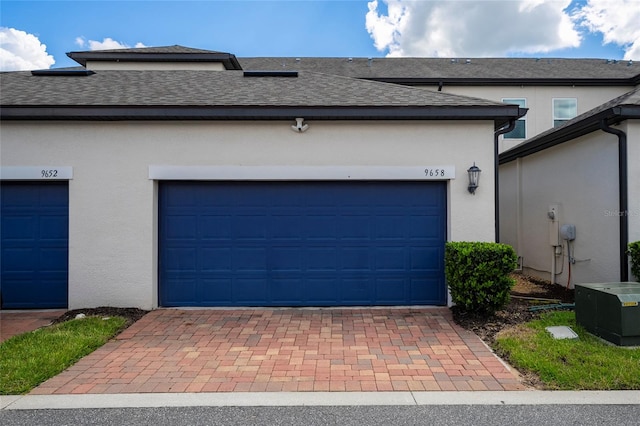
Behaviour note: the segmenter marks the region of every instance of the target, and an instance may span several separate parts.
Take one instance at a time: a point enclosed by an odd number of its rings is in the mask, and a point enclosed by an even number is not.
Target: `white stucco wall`
[[[620,87],[612,86],[607,87],[557,86],[550,87],[540,86],[461,86],[452,86],[448,87],[445,85],[442,91],[451,93],[488,99],[501,102],[503,98],[526,98],[526,106],[529,110],[526,116],[526,136],[530,138],[553,127],[553,98],[577,98],[578,115],[586,112],[616,97],[626,93],[634,88],[633,86],[624,86]],[[500,136],[499,148],[501,152],[523,142],[523,139],[505,139]]]
[[[620,277],[619,264],[618,141],[617,136],[597,131],[580,138],[500,166],[500,223],[501,241],[513,245],[523,259],[525,271],[545,279],[550,279],[553,249],[550,244],[549,219],[546,214],[550,205],[557,204],[559,208],[559,225],[572,224],[576,225],[576,238],[572,245],[572,255],[576,261],[571,267],[571,287],[576,283],[618,281]],[[638,207],[638,162],[633,160],[639,156],[637,140],[630,144],[629,156],[630,174],[629,178],[632,203]],[[568,281],[567,243],[562,240],[562,255],[557,256],[556,283],[566,285]],[[638,233],[637,218],[630,233]]]
[[[455,165],[457,178],[448,185],[448,236],[450,240],[494,241],[493,152],[493,122],[308,122],[310,129],[304,133],[293,133],[288,122],[65,122],[34,123],[3,122],[1,166],[73,166],[73,179],[69,183],[69,309],[102,305],[135,306],[147,309],[157,306],[157,183],[149,179],[149,165],[316,166],[408,166]],[[467,168],[475,162],[482,170],[480,186],[475,195],[468,194]]]

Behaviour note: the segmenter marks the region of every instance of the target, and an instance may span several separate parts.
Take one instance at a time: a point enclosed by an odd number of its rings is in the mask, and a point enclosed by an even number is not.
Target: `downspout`
[[[600,129],[607,133],[618,136],[618,142],[619,194],[619,214],[620,224],[619,228],[620,258],[620,281],[624,282],[629,280],[628,268],[629,269],[627,253],[628,241],[628,180],[627,157],[627,136],[625,132],[619,129],[613,128],[607,125],[606,119],[602,119],[600,123]]]
[[[494,199],[495,221],[495,242],[500,242],[499,219],[500,219],[499,212],[499,136],[511,131],[515,128],[516,120],[518,119],[511,119],[506,127],[501,128],[494,133]]]

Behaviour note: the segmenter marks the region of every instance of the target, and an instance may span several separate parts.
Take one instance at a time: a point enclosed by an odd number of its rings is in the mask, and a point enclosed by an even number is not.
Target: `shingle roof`
[[[577,83],[592,83],[599,81],[609,84],[636,84],[640,79],[640,63],[625,61],[608,61],[603,59],[517,58],[486,58],[456,59],[434,58],[323,58],[305,57],[301,58],[238,58],[243,69],[277,69],[310,70],[358,78],[401,82],[411,84],[447,82],[461,84],[489,82],[496,84],[516,84],[529,81],[538,84]]]
[[[9,118],[8,107],[23,108],[86,107],[115,108],[196,108],[202,113],[203,109],[216,110],[216,114],[231,116],[250,115],[257,110],[315,109],[318,117],[332,118],[375,117],[382,118],[385,114],[399,118],[451,118],[455,115],[459,118],[501,120],[521,115],[526,111],[492,101],[397,85],[356,79],[307,71],[300,72],[297,77],[245,77],[242,71],[173,71],[100,71],[93,75],[80,77],[50,76],[35,76],[28,72],[14,72],[1,74],[3,118]],[[329,108],[332,112],[326,115]]]
[[[500,154],[499,161],[503,164],[535,153],[599,129],[603,122],[608,125],[615,124],[628,119],[640,119],[640,86],[635,89],[611,100],[566,122],[562,125],[542,133]]]

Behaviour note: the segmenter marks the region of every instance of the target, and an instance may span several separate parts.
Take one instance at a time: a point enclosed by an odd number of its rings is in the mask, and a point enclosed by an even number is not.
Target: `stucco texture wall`
[[[450,240],[494,241],[493,154],[493,122],[316,122],[310,121],[307,133],[294,133],[287,122],[57,122],[44,123],[4,122],[2,132],[2,166],[73,166],[73,178],[69,183],[70,202],[69,251],[69,309],[102,305],[135,306],[148,309],[157,306],[157,183],[149,179],[149,165],[188,166],[192,165],[361,166],[373,165],[402,166],[455,165],[457,177],[448,184],[448,236]],[[475,162],[483,170],[477,195],[467,193],[467,168]]]
[[[577,283],[618,281],[620,277],[619,254],[618,139],[613,135],[599,131],[543,151],[500,166],[500,219],[501,241],[512,244],[523,258],[525,271],[545,279],[550,279],[553,253],[550,241],[550,219],[546,216],[550,205],[558,205],[559,226],[570,224],[576,225],[576,239],[571,245],[571,255],[576,261],[571,266],[571,279],[569,284],[569,270],[567,244],[561,238],[562,252],[556,258],[555,282],[564,285]]]

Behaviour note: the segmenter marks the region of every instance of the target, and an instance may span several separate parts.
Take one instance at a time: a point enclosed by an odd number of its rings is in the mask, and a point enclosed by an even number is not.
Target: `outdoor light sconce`
[[[481,171],[481,169],[476,166],[474,161],[473,167],[472,165],[468,170],[467,169],[469,179],[469,183],[468,190],[470,193],[475,195],[475,192],[479,185],[479,179]]]

